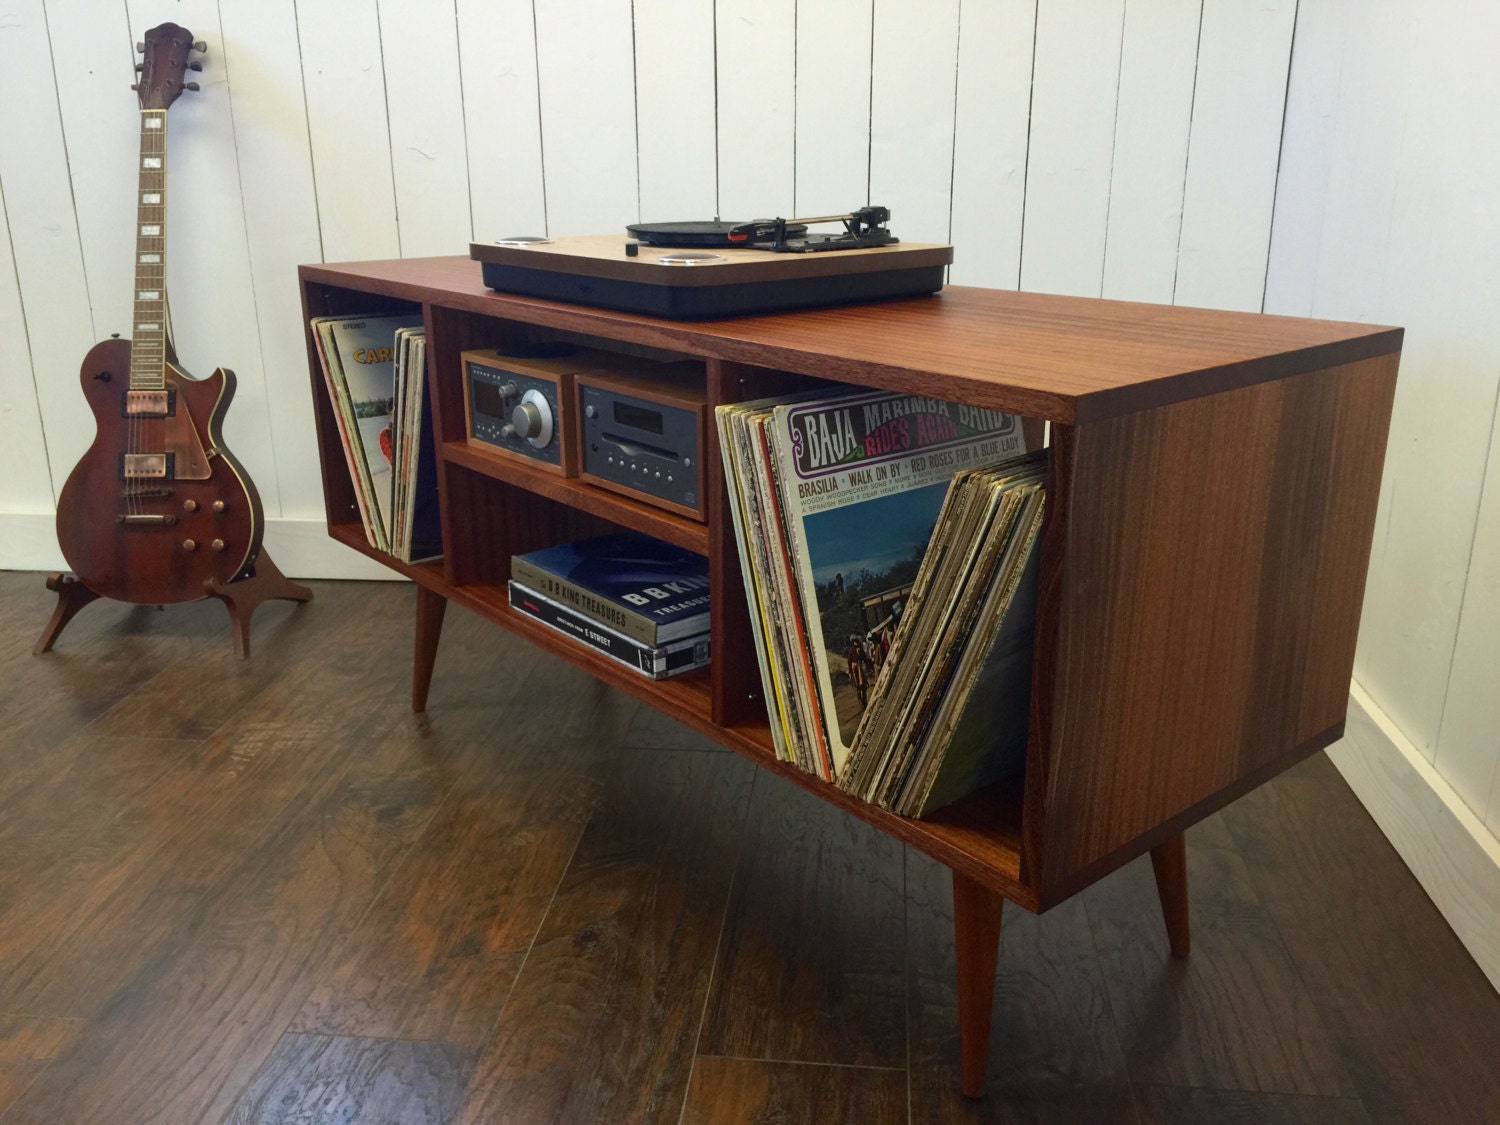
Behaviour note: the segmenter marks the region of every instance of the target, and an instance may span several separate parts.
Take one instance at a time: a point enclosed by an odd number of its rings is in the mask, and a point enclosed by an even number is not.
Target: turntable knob
[[[535,390],[527,391],[521,403],[516,406],[511,415],[511,421],[517,436],[524,439],[534,448],[543,449],[549,444],[553,435],[553,417],[551,407],[545,397]]]

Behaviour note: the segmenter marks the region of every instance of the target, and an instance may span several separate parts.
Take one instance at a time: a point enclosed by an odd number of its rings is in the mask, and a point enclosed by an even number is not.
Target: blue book
[[[621,532],[530,552],[512,557],[512,577],[526,587],[649,646],[657,646],[709,631],[709,586],[706,557],[637,532]]]

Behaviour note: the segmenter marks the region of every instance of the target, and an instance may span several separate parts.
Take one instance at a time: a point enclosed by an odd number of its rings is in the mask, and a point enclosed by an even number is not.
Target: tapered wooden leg
[[[415,645],[412,691],[412,711],[424,712],[446,609],[448,604],[447,599],[424,586],[418,585],[417,590]]]
[[[967,1097],[980,1098],[984,1090],[1003,902],[1002,896],[955,870],[953,874],[953,889],[957,967],[957,993],[959,1016],[961,1091]]]
[[[58,594],[58,601],[52,616],[33,650],[33,655],[41,655],[50,651],[58,636],[77,612],[101,596],[76,578],[54,571],[46,580],[46,587]]]
[[[250,652],[249,622],[254,611],[267,600],[287,600],[305,603],[313,599],[313,593],[309,588],[287,578],[263,550],[256,560],[253,576],[222,584],[216,579],[208,579],[204,585],[204,593],[223,602],[230,615],[233,641],[242,658],[248,659]]]
[[[1185,838],[1180,833],[1150,851],[1163,914],[1172,954],[1177,957],[1187,957],[1190,952],[1190,936]]]

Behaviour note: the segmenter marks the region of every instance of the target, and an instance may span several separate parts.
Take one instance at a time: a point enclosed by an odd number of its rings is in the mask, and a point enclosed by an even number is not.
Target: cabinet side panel
[[[1137,854],[1340,735],[1372,537],[1398,357],[1392,354],[1077,427],[1057,631],[1041,872],[1044,899],[1054,900]]]

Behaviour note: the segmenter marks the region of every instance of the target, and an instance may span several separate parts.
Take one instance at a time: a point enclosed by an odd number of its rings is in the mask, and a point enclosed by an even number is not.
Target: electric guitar
[[[251,574],[261,545],[263,518],[259,497],[246,472],[222,445],[221,424],[235,388],[234,374],[222,367],[203,380],[191,378],[177,364],[168,339],[166,287],[167,109],[182,93],[199,87],[183,80],[193,50],[205,50],[185,29],[168,22],[145,33],[139,83],[140,119],[133,338],[97,343],[83,360],[80,383],[97,425],[95,440],[68,477],[59,499],[56,527],[63,555],[81,583],[101,596],[133,603],[166,604],[203,598],[207,581],[226,583]]]

